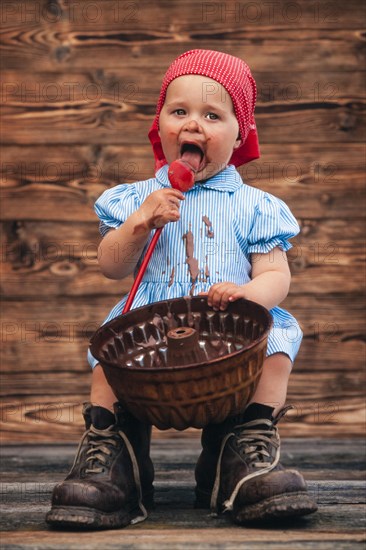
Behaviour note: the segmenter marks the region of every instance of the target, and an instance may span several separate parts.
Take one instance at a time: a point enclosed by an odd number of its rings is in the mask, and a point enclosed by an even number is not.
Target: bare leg
[[[255,392],[250,402],[254,402],[264,404],[269,406],[275,408],[274,415],[276,415],[285,403],[286,399],[288,383],[292,367],[292,363],[289,357],[282,353],[277,353],[270,356],[265,359],[261,376]]]
[[[103,407],[113,412],[113,405],[117,400],[117,399],[112,390],[105,377],[102,367],[98,363],[93,370],[92,379],[91,393],[90,397],[90,401],[94,406],[98,406]]]

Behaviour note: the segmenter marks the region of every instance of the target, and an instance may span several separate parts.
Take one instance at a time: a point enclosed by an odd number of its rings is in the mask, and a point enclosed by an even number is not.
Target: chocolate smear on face
[[[213,238],[214,236],[214,232],[212,228],[212,224],[208,217],[207,216],[203,216],[202,219],[206,226],[206,236],[209,238]]]
[[[185,242],[186,254],[186,262],[188,265],[192,284],[192,288],[191,293],[193,292],[199,273],[198,260],[194,256],[194,239],[192,231],[190,229],[182,237]]]

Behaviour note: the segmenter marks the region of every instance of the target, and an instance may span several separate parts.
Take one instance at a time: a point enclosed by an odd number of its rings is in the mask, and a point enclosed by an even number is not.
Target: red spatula
[[[187,191],[193,187],[194,183],[194,178],[195,172],[192,167],[181,159],[179,159],[172,162],[169,168],[168,175],[171,186],[175,189],[177,189],[183,192]],[[163,228],[157,228],[150,243],[132,286],[123,310],[122,313],[127,313],[130,309],[152,254]]]

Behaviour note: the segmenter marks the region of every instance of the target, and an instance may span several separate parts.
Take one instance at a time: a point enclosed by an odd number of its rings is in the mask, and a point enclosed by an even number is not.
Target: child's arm
[[[225,310],[229,302],[242,298],[254,301],[270,309],[280,304],[287,296],[289,289],[291,277],[286,255],[287,254],[277,247],[267,254],[252,254],[251,260],[252,266],[252,280],[248,283],[244,285],[239,285],[229,282],[217,283],[210,288],[208,294],[208,304],[215,309]]]
[[[98,251],[98,261],[102,271],[105,276],[112,279],[121,279],[132,273],[139,259],[152,229],[162,227],[171,221],[176,221],[180,218],[179,209],[180,201],[185,199],[183,193],[174,189],[168,188],[158,190],[151,193],[137,210],[118,228],[109,231],[101,241]]]

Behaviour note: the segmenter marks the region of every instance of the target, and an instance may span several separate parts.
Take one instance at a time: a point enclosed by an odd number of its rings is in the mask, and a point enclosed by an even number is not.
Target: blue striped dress
[[[236,168],[231,165],[204,183],[198,183],[186,193],[180,207],[180,221],[165,225],[133,302],[133,309],[157,301],[208,291],[211,285],[219,282],[228,281],[241,285],[251,281],[251,267],[250,258],[252,253],[268,253],[276,246],[286,252],[292,245],[287,241],[299,232],[299,225],[284,202],[268,193],[244,184]],[[168,166],[164,165],[156,174],[157,177],[131,184],[122,184],[105,191],[95,204],[95,210],[100,220],[100,229],[102,236],[112,228],[118,228],[142,203],[153,191],[171,186],[168,179]],[[283,308],[276,307],[271,310],[274,324],[268,339],[268,356],[281,351],[294,360],[301,344],[302,332],[295,318]],[[104,323],[120,314],[128,296],[124,296],[109,313]],[[191,260],[187,264],[187,243],[190,238],[194,248]],[[125,249],[119,250],[120,256],[126,259],[132,251],[127,244]],[[98,363],[89,351],[87,359],[93,368]]]

